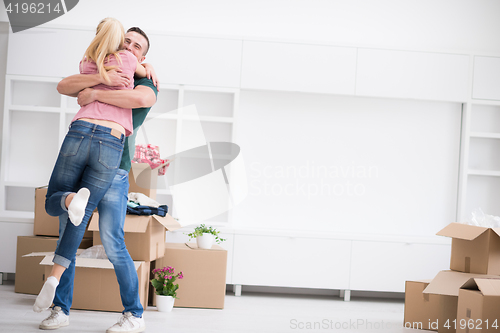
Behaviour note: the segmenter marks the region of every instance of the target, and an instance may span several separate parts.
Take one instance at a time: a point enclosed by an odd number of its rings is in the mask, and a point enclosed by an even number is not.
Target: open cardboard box
[[[156,191],[158,179],[158,168],[152,169],[149,164],[145,163],[131,163],[131,169],[129,173],[129,192],[143,193],[144,194],[152,199],[156,199]]]
[[[499,332],[500,326],[500,276],[495,279],[477,278],[471,278],[462,286],[459,292],[457,318],[457,332],[463,333],[468,332]]]
[[[45,268],[39,265],[40,261],[40,257],[26,257],[25,255],[35,252],[54,252],[56,248],[58,237],[32,236],[17,236],[17,243],[16,267],[15,284],[15,292],[37,295],[40,291],[45,281]],[[80,243],[80,248],[84,249],[92,246],[92,239],[86,238]]]
[[[453,322],[457,320],[458,301],[460,288],[466,284],[471,278],[498,278],[498,276],[467,273],[452,271],[441,271],[436,276],[423,291],[424,294],[436,295],[439,296],[438,330],[438,332],[456,332],[456,328]]]
[[[165,257],[156,260],[155,268],[160,268],[168,266],[174,267],[176,274],[182,270],[184,278],[176,281],[179,285],[174,307],[185,307],[206,308],[223,309],[226,289],[227,251],[218,245],[214,245],[210,250],[199,249],[195,243],[165,243]]]
[[[165,251],[165,236],[166,230],[172,231],[183,227],[168,213],[164,218],[156,215],[143,216],[127,214],[124,225],[125,239],[125,243],[130,254],[133,260],[152,261],[163,256]],[[156,197],[156,192],[158,173],[158,168],[152,170],[148,163],[133,163],[129,175],[129,192],[143,193],[154,200]],[[99,214],[95,211],[89,225],[89,230],[94,233],[94,245],[102,244],[99,232]]]
[[[108,259],[80,258],[76,256],[72,309],[93,310],[119,312],[124,310],[121,300],[119,287],[113,265]],[[150,262],[138,261],[134,261],[139,280],[139,295],[141,303],[145,309],[148,303],[149,280]],[[39,264],[44,268],[46,277],[51,273],[53,263],[52,261],[54,253],[31,253],[26,256],[32,257],[43,258]]]
[[[125,243],[130,254],[133,260],[152,261],[162,257],[165,252],[165,242],[166,230],[173,231],[182,227],[173,217],[168,214],[164,217],[156,216],[158,215],[143,216],[127,214],[125,220],[124,226],[125,238]],[[88,229],[94,232],[94,245],[98,245],[102,244],[99,232],[99,213],[94,213]]]
[[[469,273],[488,274],[500,275],[500,228],[491,228],[475,226],[458,223],[452,223],[447,226],[437,233],[437,235],[446,236],[452,238],[450,269],[461,272]]]

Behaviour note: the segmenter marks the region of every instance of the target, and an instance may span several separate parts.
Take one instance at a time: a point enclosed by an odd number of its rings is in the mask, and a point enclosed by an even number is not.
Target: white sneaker
[[[64,327],[69,325],[69,316],[64,313],[60,307],[56,306],[51,310],[51,313],[49,317],[42,321],[40,325],[39,326],[40,329],[47,330],[57,329],[61,327]]]
[[[136,333],[145,331],[145,323],[144,318],[138,318],[133,316],[131,312],[125,312],[121,317],[118,322],[108,329],[107,329],[106,333],[123,332]]]

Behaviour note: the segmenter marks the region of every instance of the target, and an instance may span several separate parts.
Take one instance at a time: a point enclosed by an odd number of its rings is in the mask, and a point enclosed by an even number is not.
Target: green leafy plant
[[[171,296],[177,299],[177,292],[179,285],[174,283],[178,279],[183,279],[183,273],[181,272],[177,274],[174,273],[175,269],[173,267],[167,266],[168,267],[159,268],[152,270],[153,274],[155,274],[155,278],[151,280],[151,284],[155,289],[155,294],[160,295],[167,296]]]
[[[190,237],[189,240],[190,240],[197,237],[203,235],[201,234],[208,233],[214,235],[214,237],[215,241],[219,244],[224,241],[226,241],[227,240],[220,237],[219,236],[220,231],[218,231],[214,228],[211,226],[208,227],[204,225],[206,224],[201,224],[201,225],[195,228],[193,232],[186,234]]]

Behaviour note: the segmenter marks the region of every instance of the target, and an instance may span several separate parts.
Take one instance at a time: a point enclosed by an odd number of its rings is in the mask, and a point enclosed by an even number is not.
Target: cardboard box
[[[182,271],[184,276],[183,280],[177,280],[179,287],[177,294],[178,299],[175,300],[175,307],[187,307],[206,308],[223,309],[224,305],[226,286],[227,251],[217,245],[213,245],[212,249],[208,250],[198,248],[195,243],[165,243],[165,256],[157,260],[155,266],[157,268],[169,266],[174,267],[176,272]]]
[[[465,284],[462,287],[459,292],[457,318],[457,332],[463,333],[468,332],[499,332],[500,326],[500,277],[497,279],[472,278]]]
[[[28,236],[18,236],[17,241],[16,271],[15,278],[15,292],[20,293],[32,294],[37,295],[40,291],[45,280],[45,268],[39,265],[41,258],[39,257],[22,257],[25,255],[34,252],[54,252],[56,248],[58,237]],[[92,246],[92,239],[82,239],[82,242],[79,248],[87,248]]]
[[[156,215],[148,216],[131,215],[127,214],[124,225],[125,239],[125,243],[130,254],[133,260],[148,261],[153,261],[163,256],[165,252],[165,242],[166,230],[175,230],[181,228],[180,224],[168,214],[164,218]],[[102,244],[99,232],[99,214],[95,212],[88,229],[94,231],[94,245],[98,245]]]
[[[121,301],[120,292],[113,265],[106,259],[77,258],[75,268],[75,277],[74,284],[72,309],[93,310],[118,312],[122,312],[124,308]],[[139,280],[139,297],[145,310],[148,302],[149,278],[150,262],[134,261]],[[44,269],[47,277],[52,268],[52,261],[53,255],[46,255],[40,263]]]
[[[158,169],[153,169],[146,163],[132,163],[131,169],[129,173],[129,192],[142,193],[151,198],[156,200],[156,194],[158,175]]]
[[[438,331],[438,327],[439,313],[441,296],[432,294],[423,294],[423,290],[428,286],[430,280],[422,280],[420,281],[406,281],[405,288],[404,328],[408,328],[430,330]]]
[[[35,199],[34,222],[34,235],[52,236],[59,237],[59,221],[58,217],[51,216],[46,213],[45,208],[45,201],[47,190],[47,186],[43,187],[35,188]]]
[[[59,237],[59,219],[60,218],[48,215],[45,210],[45,201],[47,190],[47,186],[35,188],[35,197],[34,220],[34,235],[43,236],[50,236]],[[94,235],[88,229],[84,235],[84,238],[90,238]]]
[[[438,295],[440,299],[438,318],[438,332],[456,332],[456,327],[453,325],[457,318],[458,301],[459,291],[462,286],[471,278],[480,277],[494,278],[494,275],[486,275],[466,273],[451,271],[441,271],[436,276],[423,291],[424,294]]]
[[[481,227],[457,223],[451,223],[436,234],[452,238],[452,247],[450,263],[450,269],[457,271],[468,273],[489,274],[500,275],[500,228],[491,228]]]

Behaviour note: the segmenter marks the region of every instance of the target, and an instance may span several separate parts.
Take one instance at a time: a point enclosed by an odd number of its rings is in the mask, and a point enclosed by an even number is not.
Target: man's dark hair
[[[137,27],[132,27],[127,30],[127,34],[129,32],[135,32],[141,35],[146,39],[147,43],[147,47],[145,51],[144,50],[143,55],[144,57],[147,53],[150,47],[150,42],[148,37],[145,32],[141,29]]]

